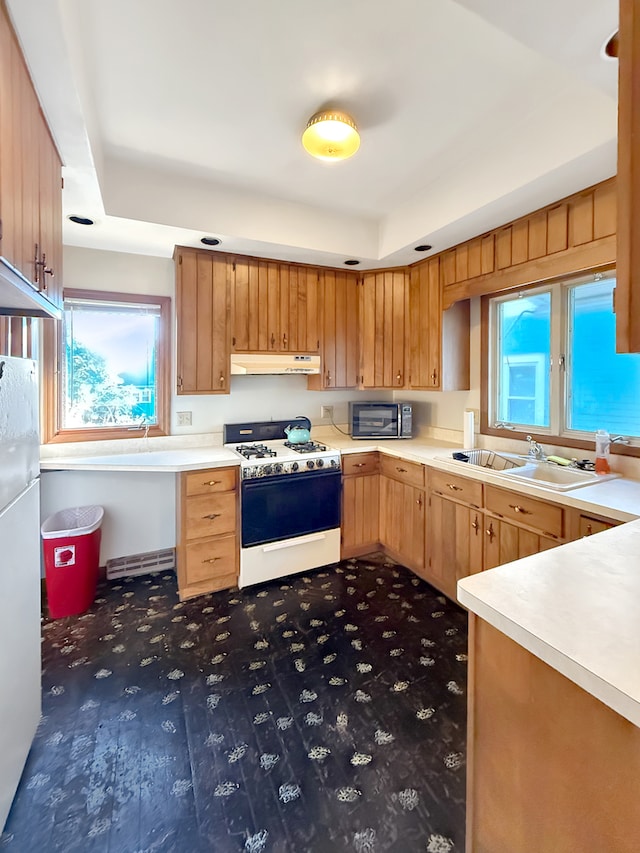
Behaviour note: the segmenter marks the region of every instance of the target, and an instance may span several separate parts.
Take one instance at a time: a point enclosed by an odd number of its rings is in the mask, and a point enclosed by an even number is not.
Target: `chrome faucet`
[[[534,459],[541,461],[545,461],[545,455],[542,447],[537,441],[532,438],[529,434],[526,438],[529,444],[528,456]]]
[[[624,445],[628,445],[630,444],[630,440],[629,439],[622,435],[618,435],[618,436],[612,438],[610,442],[611,444],[615,443],[619,443]]]

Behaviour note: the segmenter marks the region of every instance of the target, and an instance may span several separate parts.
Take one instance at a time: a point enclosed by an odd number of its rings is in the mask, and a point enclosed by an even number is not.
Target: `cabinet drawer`
[[[213,578],[225,578],[237,575],[237,540],[234,534],[188,544],[185,549],[186,561],[186,580],[188,585],[195,584]],[[232,580],[229,585],[233,585],[236,580]]]
[[[482,507],[482,482],[450,474],[439,470],[431,469],[429,474],[430,490],[436,493],[476,507]]]
[[[377,473],[379,469],[379,456],[378,452],[369,452],[365,453],[348,454],[342,457],[342,469],[344,475],[365,474]]]
[[[187,499],[185,507],[185,516],[184,523],[185,539],[190,540],[236,531],[236,492],[209,495],[195,496]]]
[[[513,492],[504,491],[488,485],[485,490],[485,508],[490,511],[500,516],[526,526],[535,528],[554,537],[563,538],[563,510],[560,506]]]
[[[578,532],[579,537],[586,537],[598,533],[616,526],[616,522],[609,522],[581,514],[579,517]]]
[[[186,496],[199,495],[206,495],[218,492],[230,491],[236,488],[237,474],[237,468],[232,467],[230,468],[221,468],[196,471],[191,472],[184,475],[186,483]]]
[[[381,460],[381,473],[384,475],[410,485],[418,487],[424,487],[424,468],[421,464],[409,462],[396,458],[382,455]]]

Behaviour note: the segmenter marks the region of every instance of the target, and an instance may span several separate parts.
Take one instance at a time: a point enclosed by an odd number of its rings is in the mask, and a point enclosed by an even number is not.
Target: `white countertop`
[[[460,580],[458,584],[458,600],[473,612],[634,724],[640,727],[640,520]]]
[[[563,505],[606,516],[623,523],[640,517],[640,481],[621,478],[561,493],[525,482],[506,480],[500,474],[487,469],[453,461],[449,462],[434,458],[462,448],[449,442],[430,439],[392,440],[354,440],[331,427],[314,431],[314,437],[345,454],[374,451],[423,464],[483,482],[506,488],[512,491],[558,502]],[[117,442],[110,442],[109,452],[92,455],[69,455],[61,448],[60,455],[55,454],[55,446],[47,447],[47,456],[40,461],[41,471],[54,470],[177,472],[239,464],[238,456],[218,443],[195,446],[179,446],[177,437],[161,440],[171,442],[171,446],[159,445],[154,439],[146,444],[134,439],[131,444],[139,450],[126,453],[117,452]]]

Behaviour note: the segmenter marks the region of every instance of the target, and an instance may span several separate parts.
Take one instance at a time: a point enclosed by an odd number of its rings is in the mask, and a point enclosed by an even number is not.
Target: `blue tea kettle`
[[[306,416],[297,416],[297,420],[285,428],[284,432],[285,432],[288,441],[293,444],[303,444],[310,441],[310,436],[311,422]]]

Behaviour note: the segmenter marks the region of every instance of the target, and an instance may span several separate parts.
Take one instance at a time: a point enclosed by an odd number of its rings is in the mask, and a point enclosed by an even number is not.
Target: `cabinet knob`
[[[490,542],[491,541],[495,535],[492,524],[490,524],[488,529],[485,530],[486,534],[489,538]]]
[[[222,481],[219,481],[213,480],[211,481],[207,481],[202,483],[202,485],[209,486],[213,486],[221,484]]]
[[[451,483],[446,483],[447,487],[452,491],[459,491],[463,488],[456,485]]]
[[[360,468],[365,466],[367,464],[363,462],[359,462],[361,463],[354,463],[354,466],[352,467]]]
[[[479,528],[478,518],[476,514],[472,523],[471,526],[477,536]]]
[[[396,376],[396,380],[398,384],[401,384],[402,380],[402,374],[399,370]]]
[[[220,513],[213,513],[202,516],[203,519],[215,520],[216,518],[220,516]]]
[[[397,466],[396,467],[396,471],[398,471],[400,473],[406,473],[407,471],[408,470],[401,467]]]
[[[586,535],[592,535],[592,525],[590,524],[588,524],[586,528]]]
[[[437,383],[437,372],[435,368],[432,372],[431,376],[432,382],[435,386]]]
[[[421,509],[423,501],[421,497],[420,496],[417,500],[416,498],[416,503]]]
[[[287,348],[287,337],[286,333],[283,333],[282,341],[283,345],[283,348]]]
[[[207,563],[209,564],[214,563],[220,559],[220,557],[214,557],[212,558],[203,559],[201,563]]]
[[[270,341],[272,349],[275,345],[275,336],[272,332]]]
[[[224,387],[225,383],[225,378],[223,374],[220,374],[219,381],[220,387]]]
[[[517,505],[509,504],[509,507],[514,510],[514,512],[525,515],[527,514],[531,514],[531,511],[530,511],[519,505]]]
[[[331,372],[328,368],[326,375],[326,382],[329,386],[331,383]]]

